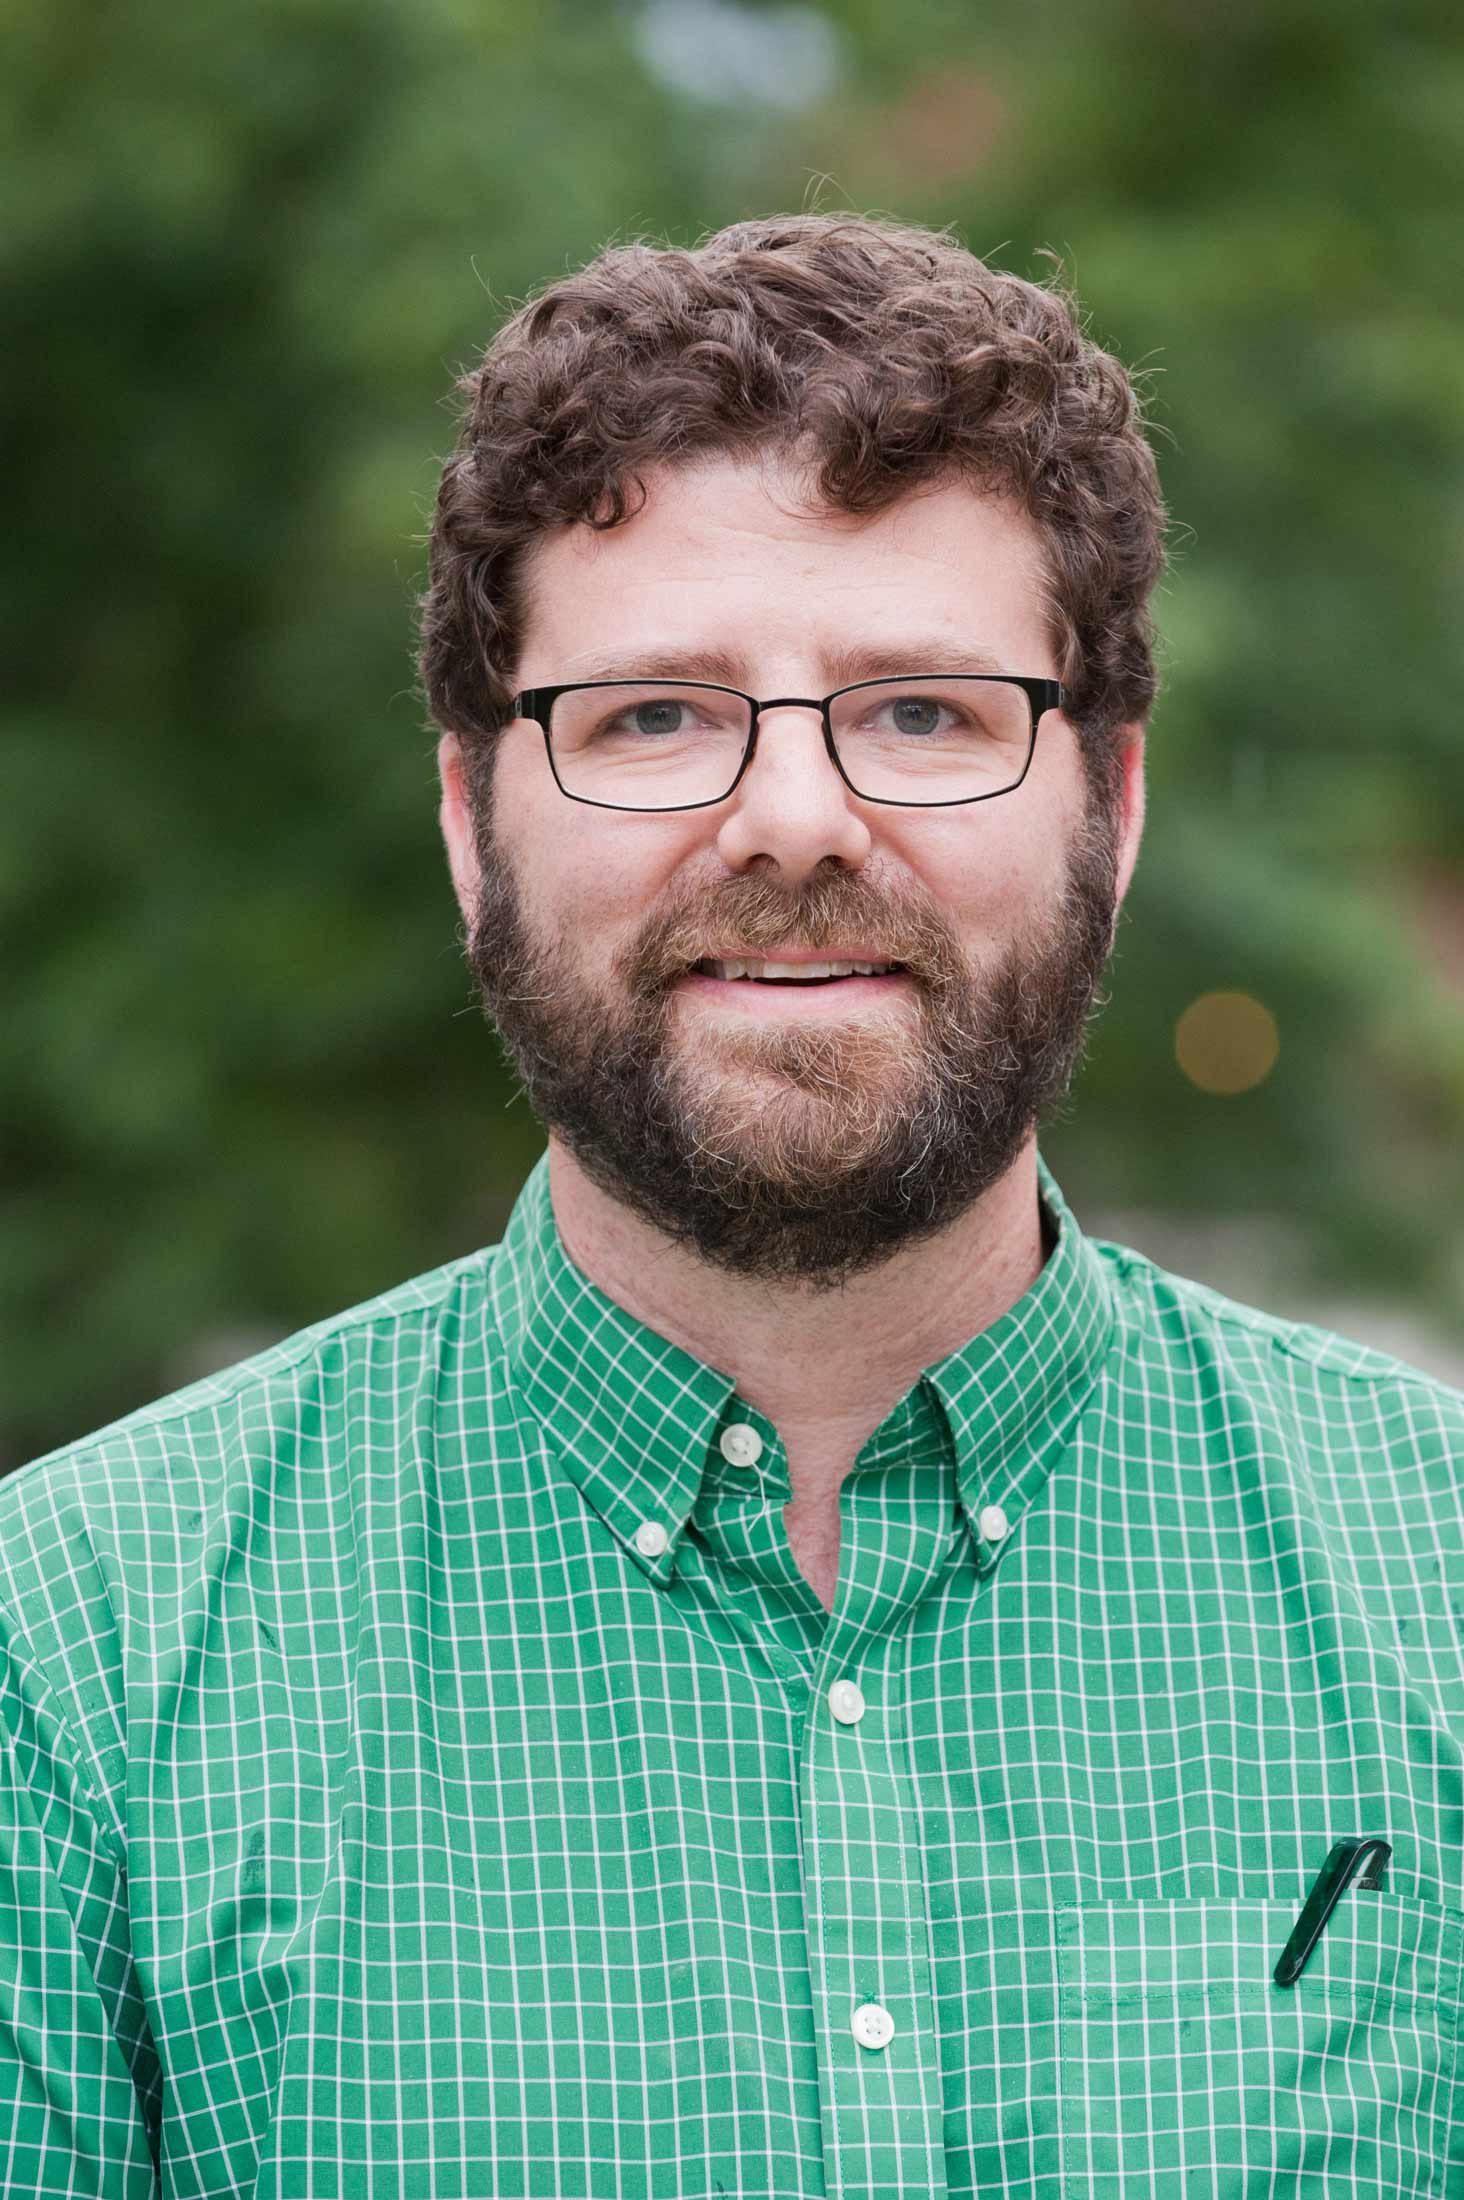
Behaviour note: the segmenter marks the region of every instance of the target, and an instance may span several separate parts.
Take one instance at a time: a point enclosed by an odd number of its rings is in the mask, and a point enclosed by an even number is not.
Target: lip
[[[821,984],[773,983],[718,978],[694,969],[681,976],[673,989],[734,1014],[766,1018],[836,1020],[911,994],[913,984],[907,972],[893,972],[880,976],[851,976]],[[803,960],[848,959],[876,960],[880,957],[807,957]],[[768,956],[767,960],[790,960],[794,958]]]
[[[884,951],[862,946],[847,947],[838,946],[819,949],[797,948],[776,948],[765,950],[751,950],[740,948],[724,948],[710,952],[697,961],[723,962],[732,960],[802,964],[836,961],[863,962],[894,962],[900,960]]]

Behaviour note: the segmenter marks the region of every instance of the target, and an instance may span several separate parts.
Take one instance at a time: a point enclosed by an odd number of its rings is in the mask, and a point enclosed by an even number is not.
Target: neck
[[[758,1283],[726,1274],[665,1237],[590,1181],[558,1139],[549,1140],[550,1186],[557,1228],[567,1253],[589,1280],[656,1332],[734,1379],[740,1396],[769,1417],[785,1442],[796,1492],[801,1458],[810,1462],[807,1479],[827,1480],[831,1462],[847,1462],[923,1371],[999,1319],[1033,1284],[1045,1260],[1038,1196],[1035,1135],[1005,1175],[948,1228],[834,1290]]]

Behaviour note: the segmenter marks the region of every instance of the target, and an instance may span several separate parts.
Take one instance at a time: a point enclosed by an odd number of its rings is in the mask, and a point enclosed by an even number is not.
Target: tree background
[[[1152,723],[1148,835],[1086,1069],[1044,1149],[1085,1223],[1276,1310],[1332,1320],[1464,1379],[1464,748],[1457,717],[1464,661],[1464,20],[1454,6],[1296,0],[961,1],[537,0],[218,0],[198,11],[157,0],[58,0],[8,15],[0,280],[10,332],[0,886],[9,1010],[0,1025],[0,1464],[11,1465],[228,1359],[496,1236],[541,1140],[472,1001],[436,831],[433,742],[414,683],[412,621],[437,470],[454,434],[452,387],[512,302],[617,238],[689,242],[730,218],[813,203],[953,224],[976,252],[1040,277],[1058,253],[1102,340],[1142,371],[1176,536],[1159,609],[1165,686]],[[1179,1020],[1213,990],[1243,991],[1273,1017],[1280,1048],[1270,1073],[1238,1093],[1202,1089],[1180,1064]]]

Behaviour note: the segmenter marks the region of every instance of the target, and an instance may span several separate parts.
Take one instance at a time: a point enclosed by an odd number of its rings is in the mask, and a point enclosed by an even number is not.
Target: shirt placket
[[[946,1571],[959,1537],[950,1467],[908,1463],[849,1477],[841,1492],[841,1560],[838,1592],[821,1650],[801,1748],[801,1806],[807,1943],[817,2031],[827,2191],[840,2197],[946,2194],[942,2083],[918,1806],[907,1746],[905,1645],[910,1611]]]

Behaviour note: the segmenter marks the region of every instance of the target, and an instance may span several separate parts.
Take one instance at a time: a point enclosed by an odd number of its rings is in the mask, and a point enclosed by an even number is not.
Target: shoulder
[[[374,1531],[400,1532],[431,1459],[435,1417],[463,1427],[502,1390],[502,1354],[488,1299],[496,1247],[458,1259],[291,1336],[274,1347],[164,1397],[0,1480],[0,1719],[23,1719],[43,1701],[48,1733],[62,1734],[114,1827],[124,1823],[126,1737],[149,1691],[177,1692],[207,1640],[226,1664],[253,1641],[254,1615],[289,1593],[321,1600],[315,1615],[322,1643],[344,1623],[329,1599],[343,1597]]]
[[[363,1435],[391,1421],[441,1368],[467,1361],[482,1369],[497,1356],[488,1286],[497,1246],[471,1253],[291,1335],[278,1344],[169,1394],[14,1470],[0,1481],[0,1599],[6,1596],[8,1575],[17,1564],[64,1556],[60,1546],[93,1528],[111,1540],[129,1529],[155,1537],[170,1516],[210,1505],[245,1464],[294,1453],[330,1425],[357,1419]]]
[[[1354,1468],[1361,1462],[1405,1477],[1416,1470],[1441,1470],[1464,1464],[1464,1392],[1394,1356],[1321,1327],[1274,1315],[1165,1269],[1132,1248],[1094,1240],[1114,1283],[1119,1316],[1115,1371],[1119,1381],[1167,1384],[1184,1397],[1221,1448],[1267,1432],[1319,1468]],[[1457,1475],[1448,1482],[1457,1499]]]

